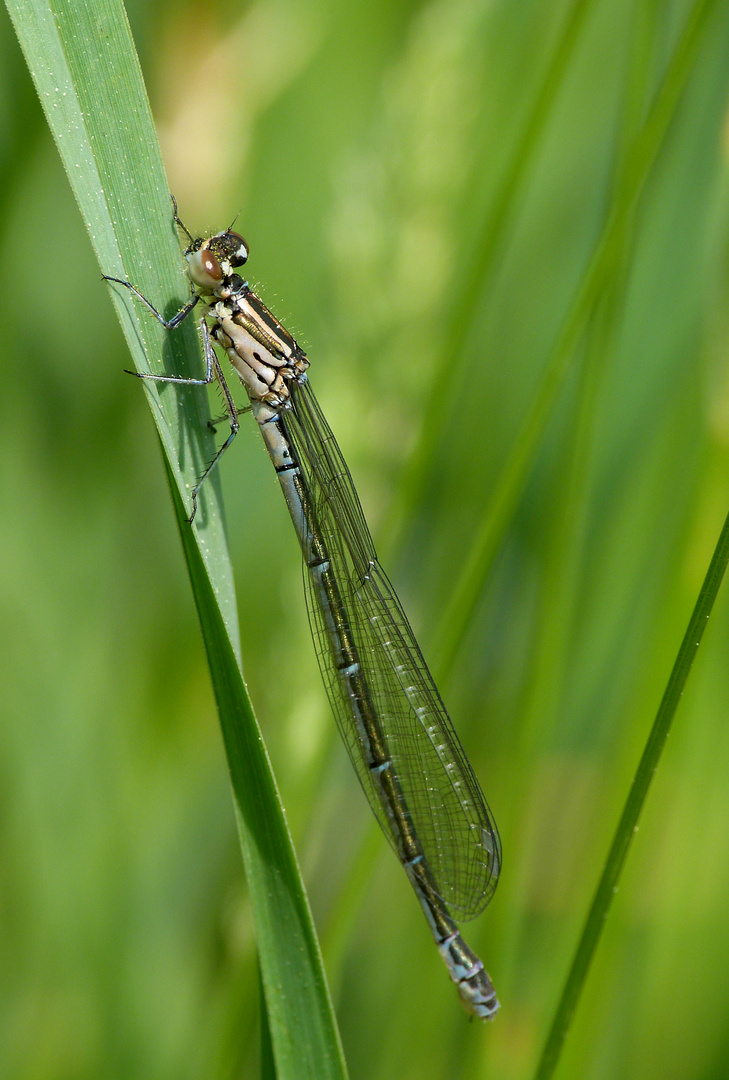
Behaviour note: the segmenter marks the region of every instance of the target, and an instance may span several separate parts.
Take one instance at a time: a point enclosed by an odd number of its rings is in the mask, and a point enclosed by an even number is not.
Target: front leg
[[[191,298],[170,320],[166,320],[162,315],[140,291],[129,282],[124,280],[102,275],[104,280],[119,284],[126,288],[142,302],[156,319],[168,330],[172,330],[178,327],[202,297],[195,291],[195,285],[191,282]]]
[[[124,369],[126,373],[156,382],[201,386],[210,385],[213,381],[217,381],[222,391],[226,409],[225,418],[230,422],[230,433],[204,471],[200,479],[191,492],[192,502],[192,510],[189,523],[193,523],[197,510],[197,498],[202,485],[239,430],[238,412],[228,385],[213,347],[205,315],[202,315],[198,324],[202,340],[206,366],[204,378],[200,379],[132,371]],[[170,320],[166,320],[153,306],[131,283],[118,279],[107,277],[106,280],[115,282],[127,288],[144,303],[147,308],[167,330],[175,330],[189,314],[201,298],[192,285],[192,297]]]
[[[229,421],[230,433],[207,466],[191,493],[192,503],[192,512],[188,520],[191,525],[197,512],[197,498],[202,485],[225,451],[230,445],[239,429],[238,411],[211,341],[210,332],[204,315],[198,322],[201,335],[206,364],[206,370],[204,379],[195,379],[172,376],[162,376],[149,373],[127,372],[137,377],[150,379],[154,381],[190,385],[208,385],[216,380],[222,392],[226,409],[225,419]]]
[[[214,379],[213,364],[211,358],[212,350],[204,315],[199,322],[199,328],[203,337],[204,348],[207,337],[206,358],[206,373],[204,379],[197,379],[178,376],[170,376],[139,372],[124,369],[125,373],[141,378],[158,382],[173,383],[180,385],[209,385]],[[192,297],[170,320],[166,320],[144,295],[129,282],[104,275],[104,280],[117,283],[125,287],[140,300],[161,324],[168,330],[175,330],[190,313],[201,298],[191,283]]]

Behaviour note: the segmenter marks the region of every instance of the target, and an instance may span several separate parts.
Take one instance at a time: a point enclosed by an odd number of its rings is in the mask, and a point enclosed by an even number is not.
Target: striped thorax
[[[309,361],[295,340],[267,308],[244,280],[234,270],[246,263],[249,247],[240,235],[229,230],[203,240],[195,240],[185,253],[191,279],[201,292],[217,298],[209,306],[209,313],[216,321],[211,334],[225,350],[252,399],[275,405],[285,404],[289,396],[288,381],[301,375],[309,367]]]

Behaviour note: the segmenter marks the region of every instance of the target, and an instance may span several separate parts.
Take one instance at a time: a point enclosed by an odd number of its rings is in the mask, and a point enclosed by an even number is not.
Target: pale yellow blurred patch
[[[321,42],[326,28],[325,18],[311,17],[317,10],[311,5],[304,6],[288,0],[252,4],[237,22],[220,26],[201,8],[186,9],[168,28],[160,60],[158,111],[158,131],[169,179],[183,214],[211,213],[219,202],[229,209],[231,185],[236,187],[234,202],[242,199],[239,187],[249,153],[252,133],[259,117],[308,65]],[[282,168],[285,164],[285,149],[282,145]]]
[[[328,243],[337,269],[336,281],[341,304],[352,326],[366,334],[372,324],[389,333],[413,317],[424,318],[434,307],[451,276],[455,257],[452,212],[468,181],[478,118],[478,85],[484,74],[472,56],[484,16],[483,8],[466,0],[426,5],[415,19],[403,52],[383,82],[381,119],[369,148],[344,156],[335,184],[335,198]],[[398,341],[392,351],[400,357],[414,353]],[[418,348],[414,366],[421,371],[424,360],[422,349]]]

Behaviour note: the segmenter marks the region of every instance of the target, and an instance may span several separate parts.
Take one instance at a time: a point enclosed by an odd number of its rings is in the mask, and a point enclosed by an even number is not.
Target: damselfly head
[[[185,253],[191,278],[195,285],[204,292],[212,293],[216,291],[223,281],[231,276],[233,269],[242,265],[246,262],[249,252],[248,246],[243,237],[229,230],[205,239],[201,238],[195,240]]]

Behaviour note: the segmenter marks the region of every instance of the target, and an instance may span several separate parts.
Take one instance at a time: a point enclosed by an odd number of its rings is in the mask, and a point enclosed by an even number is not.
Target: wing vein
[[[305,376],[291,383],[291,407],[281,412],[281,422],[299,465],[313,521],[330,560],[369,693],[380,723],[402,795],[438,893],[450,915],[461,922],[478,915],[492,897],[502,862],[499,835],[475,774],[465,754],[397,596],[379,562],[349,470]],[[321,609],[320,595],[305,564],[303,575],[312,636],[326,691],[342,736],[366,796],[391,845],[398,851],[398,839],[364,756],[351,704],[335,663],[331,634]]]

